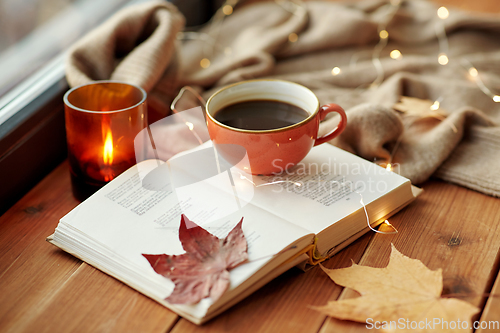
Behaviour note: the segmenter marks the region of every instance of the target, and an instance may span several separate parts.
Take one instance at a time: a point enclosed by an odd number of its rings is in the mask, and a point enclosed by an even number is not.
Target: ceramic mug
[[[241,82],[224,87],[212,95],[206,103],[207,124],[210,137],[216,148],[222,156],[242,170],[255,175],[267,175],[281,172],[300,162],[308,153],[312,147],[326,142],[338,136],[346,127],[347,119],[344,111],[338,104],[328,104],[320,107],[319,100],[311,90],[299,84],[282,80],[274,80],[262,79]],[[217,112],[231,105],[248,101],[270,101],[283,102],[300,108],[306,112],[305,119],[284,127],[260,130],[252,130],[229,126],[217,120]],[[319,124],[329,112],[338,112],[341,118],[338,126],[325,136],[318,137]],[[242,147],[242,149],[234,149],[234,147]],[[243,158],[245,152],[248,158]],[[244,154],[240,153],[244,147]]]

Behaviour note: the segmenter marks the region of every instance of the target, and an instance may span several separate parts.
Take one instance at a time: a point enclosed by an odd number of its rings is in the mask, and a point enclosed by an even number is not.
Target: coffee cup
[[[339,135],[344,129],[347,123],[346,113],[338,104],[328,104],[320,107],[319,100],[311,90],[297,83],[281,80],[259,79],[240,82],[224,87],[212,95],[206,103],[206,117],[209,135],[219,153],[229,161],[245,172],[257,175],[267,175],[279,173],[299,163],[308,153],[312,147],[327,142]],[[340,122],[330,133],[322,137],[318,137],[319,124],[329,112],[337,112],[340,116]],[[238,146],[242,149],[233,149]]]

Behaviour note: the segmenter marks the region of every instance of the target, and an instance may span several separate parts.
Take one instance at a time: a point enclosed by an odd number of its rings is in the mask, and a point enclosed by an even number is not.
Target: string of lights
[[[382,53],[389,44],[390,36],[389,26],[400,9],[405,0],[391,0],[379,10],[384,10],[386,19],[379,23],[377,28],[379,40],[371,52],[364,51],[356,53],[350,58],[349,69],[355,68],[359,59],[371,53],[371,62],[376,72],[376,78],[369,84],[362,85],[359,89],[377,89],[384,81],[386,75],[382,62]],[[207,33],[193,32],[182,32],[176,37],[181,40],[199,40],[204,43],[203,56],[199,64],[201,68],[205,69],[211,66],[211,59],[216,51],[223,51],[224,56],[231,56],[231,49],[227,47],[221,50],[217,42],[218,38],[222,31],[224,19],[233,14],[235,7],[241,0],[226,0],[216,13],[208,24]],[[437,63],[442,66],[450,64],[449,51],[449,42],[445,27],[445,21],[451,16],[449,11],[446,7],[442,6],[437,9],[436,15],[440,19],[436,21],[435,32],[438,43]],[[486,85],[477,68],[465,57],[451,60],[458,60],[469,80],[475,83],[479,89],[496,103],[500,103],[500,96]],[[443,98],[439,97],[428,106],[428,110],[422,112],[421,117],[433,117],[440,120],[444,120],[447,114],[440,108]],[[304,4],[299,0],[275,0],[276,4],[294,15],[306,10]],[[404,137],[404,132],[396,141],[387,161],[383,163],[388,171],[393,171],[393,159]],[[389,52],[390,59],[399,60],[404,56],[400,50],[394,49]],[[376,230],[371,227],[367,216],[368,225],[373,231],[384,233],[394,233],[398,231],[386,220],[381,226],[390,227],[391,232],[384,232]],[[296,32],[291,32],[287,38],[290,43],[298,42],[300,35]],[[334,66],[331,70],[331,75],[336,76],[343,74],[342,67]],[[407,124],[407,128],[411,127],[420,117],[415,117],[414,121]],[[456,134],[458,130],[450,122],[450,127]],[[360,201],[366,212],[366,208],[361,197]]]

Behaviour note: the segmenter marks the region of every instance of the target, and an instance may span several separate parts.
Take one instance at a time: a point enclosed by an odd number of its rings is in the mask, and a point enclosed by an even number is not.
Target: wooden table
[[[21,200],[0,218],[0,331],[59,332],[81,331],[90,332],[110,331],[119,332],[217,332],[221,331],[270,332],[278,331],[299,332],[339,332],[354,332],[367,330],[362,324],[333,320],[311,309],[309,305],[320,305],[343,296],[341,287],[336,285],[317,267],[305,273],[293,269],[279,277],[228,311],[201,327],[192,324],[127,286],[47,243],[44,238],[52,233],[60,218],[78,204],[71,194],[68,166],[66,162],[52,172]],[[480,320],[500,320],[500,297],[485,297],[483,293],[500,293],[498,273],[500,242],[500,200],[457,186],[438,181],[429,181],[422,187],[426,190],[415,202],[392,218],[391,222],[400,232],[394,235],[384,235],[369,233],[325,263],[328,268],[348,267],[352,260],[360,264],[381,267],[387,265],[391,242],[407,256],[419,259],[431,269],[443,268],[445,293],[464,293],[463,299],[483,309]]]
[[[290,270],[226,312],[203,326],[194,325],[127,286],[47,243],[44,239],[53,232],[60,218],[79,203],[71,195],[68,166],[66,161],[52,172],[13,207],[0,218],[0,332],[71,332],[75,331],[96,332],[106,331],[123,332],[303,332],[355,332],[368,331],[363,324],[333,320],[313,310],[309,306],[324,305],[327,301],[352,296],[336,285],[317,267],[305,273],[295,270]],[[391,223],[400,231],[394,235],[384,235],[369,233],[325,263],[328,268],[348,267],[352,262],[377,267],[387,265],[391,242],[404,254],[420,260],[431,269],[443,268],[444,293],[463,294],[461,298],[481,308],[482,312],[474,319],[486,321],[500,321],[500,297],[487,296],[490,292],[500,296],[499,258],[500,250],[500,200],[455,185],[433,180],[422,185],[425,191],[417,201],[391,219]],[[455,4],[463,8],[500,12],[500,2],[496,0],[447,0],[439,3]]]

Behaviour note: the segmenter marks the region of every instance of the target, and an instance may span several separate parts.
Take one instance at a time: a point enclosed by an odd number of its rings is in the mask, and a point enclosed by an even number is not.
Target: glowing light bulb
[[[298,35],[295,33],[290,33],[288,37],[288,40],[293,43],[297,41],[298,39]]]
[[[205,58],[203,58],[200,62],[200,66],[203,68],[208,68],[210,65],[211,64],[209,59]]]
[[[500,96],[499,95],[495,95],[494,97],[493,95],[493,101],[497,103],[500,102]]]
[[[472,77],[476,77],[478,76],[478,72],[476,68],[472,67],[471,67],[468,72],[470,73],[468,74]]]
[[[389,163],[386,165],[386,170],[391,171],[392,171],[392,165],[393,164]]]
[[[402,55],[400,51],[396,49],[390,52],[390,57],[393,59],[401,59],[402,57]]]
[[[430,109],[434,111],[438,110],[440,106],[440,102],[439,101],[435,101],[430,107]]]
[[[331,72],[333,76],[334,75],[335,76],[341,73],[341,69],[338,67],[334,67]]]
[[[387,39],[389,36],[389,34],[387,30],[381,30],[379,33],[379,37],[382,39]]]
[[[449,17],[449,12],[447,8],[443,6],[437,10],[437,14],[439,18],[444,20],[445,19]]]
[[[443,53],[439,55],[438,60],[439,64],[443,65],[443,66],[447,64],[448,64],[449,60],[446,54]]]
[[[232,14],[233,12],[233,7],[230,5],[226,5],[222,8],[222,12],[227,16]]]

